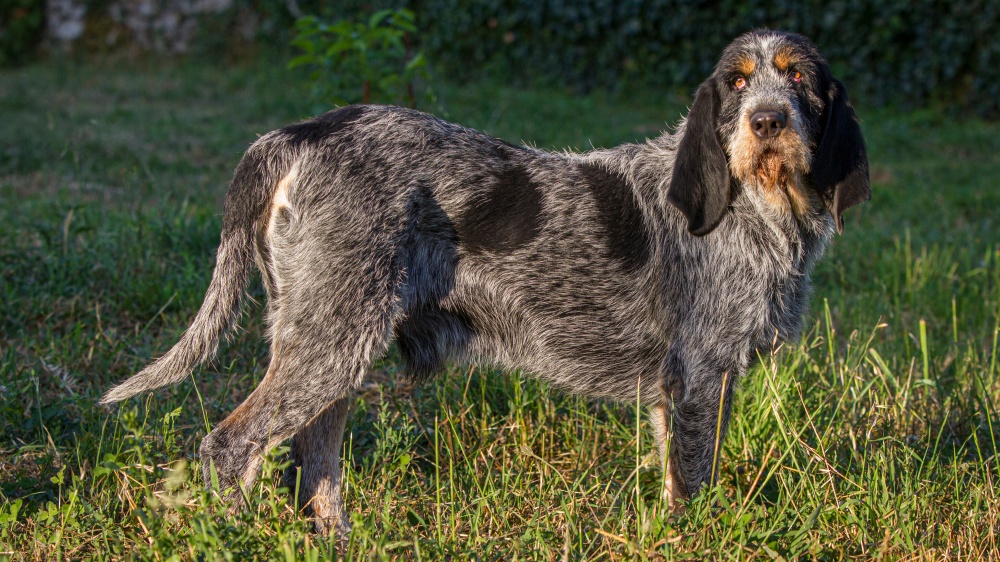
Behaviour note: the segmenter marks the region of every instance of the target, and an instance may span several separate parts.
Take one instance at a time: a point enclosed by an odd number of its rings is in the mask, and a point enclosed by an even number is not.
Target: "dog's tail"
[[[188,329],[170,350],[138,373],[110,390],[101,398],[100,403],[107,404],[121,401],[145,391],[177,383],[185,378],[196,366],[214,356],[221,338],[236,321],[240,312],[242,299],[254,264],[255,237],[269,204],[274,187],[290,165],[281,156],[281,151],[268,150],[268,139],[262,138],[245,154],[236,170],[225,199],[221,240],[216,257],[216,266],[202,305]]]

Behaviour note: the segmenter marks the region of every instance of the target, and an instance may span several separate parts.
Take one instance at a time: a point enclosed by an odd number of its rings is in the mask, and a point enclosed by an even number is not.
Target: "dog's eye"
[[[790,78],[792,82],[796,83],[800,83],[802,79],[802,75],[799,71],[795,71],[791,73]]]
[[[740,90],[746,88],[748,84],[746,78],[742,76],[736,76],[732,81],[732,85],[735,89]]]

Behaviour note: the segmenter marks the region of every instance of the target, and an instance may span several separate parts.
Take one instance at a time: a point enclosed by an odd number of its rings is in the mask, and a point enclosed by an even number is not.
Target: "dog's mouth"
[[[771,187],[787,182],[790,172],[787,168],[785,159],[781,153],[772,148],[765,148],[757,160],[757,164],[754,175],[764,186]]]
[[[780,147],[768,146],[763,148],[754,162],[754,166],[751,173],[753,180],[763,193],[772,203],[781,207],[789,206],[792,212],[803,217],[808,213],[812,203],[802,186],[802,175],[808,170],[808,165],[802,162],[794,150],[789,151],[787,146]]]
[[[749,183],[770,194],[786,191],[790,188],[798,188],[801,177],[809,171],[810,163],[808,147],[791,122],[778,137],[761,139],[746,127],[741,128],[728,148],[730,166],[734,176],[740,180]]]

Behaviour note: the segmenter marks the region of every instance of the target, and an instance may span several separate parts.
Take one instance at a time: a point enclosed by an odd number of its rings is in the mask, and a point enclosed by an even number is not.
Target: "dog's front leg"
[[[726,433],[731,411],[734,383],[732,375],[727,371],[690,378],[686,381],[684,392],[674,394],[672,408],[662,408],[663,430],[671,429],[669,439],[669,450],[666,465],[666,480],[672,513],[679,513],[683,508],[678,504],[678,499],[687,499],[698,493],[702,485],[712,485],[717,475],[722,442]],[[661,430],[654,421],[658,434]]]
[[[680,500],[688,497],[682,485],[682,480],[677,472],[677,463],[672,461],[668,453],[671,431],[671,415],[672,409],[669,397],[664,397],[664,402],[650,409],[650,418],[653,428],[660,456],[663,479],[662,497],[667,500],[668,509],[670,513],[679,513],[682,509]]]

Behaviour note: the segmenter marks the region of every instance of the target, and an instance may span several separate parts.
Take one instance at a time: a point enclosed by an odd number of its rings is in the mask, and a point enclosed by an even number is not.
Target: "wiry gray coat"
[[[845,91],[809,40],[792,34],[758,30],[740,37],[726,49],[713,75],[700,87],[690,113],[675,132],[650,141],[580,154],[557,154],[510,144],[416,111],[384,106],[349,106],[266,135],[253,144],[240,163],[227,193],[216,269],[202,308],[179,343],[160,359],[104,396],[109,403],[183,379],[194,365],[210,357],[236,314],[253,262],[262,272],[268,296],[272,361],[264,380],[245,402],[206,437],[200,449],[207,478],[213,464],[223,488],[255,479],[261,453],[291,435],[302,472],[302,494],[322,531],[349,531],[341,503],[339,453],[349,392],[360,385],[370,364],[394,339],[412,375],[429,376],[451,358],[465,358],[526,371],[570,392],[622,401],[635,399],[637,386],[651,412],[662,452],[668,457],[667,491],[672,500],[687,497],[713,478],[718,426],[727,426],[734,382],[772,343],[795,337],[807,306],[810,272],[847,208],[870,197],[864,141]]]

